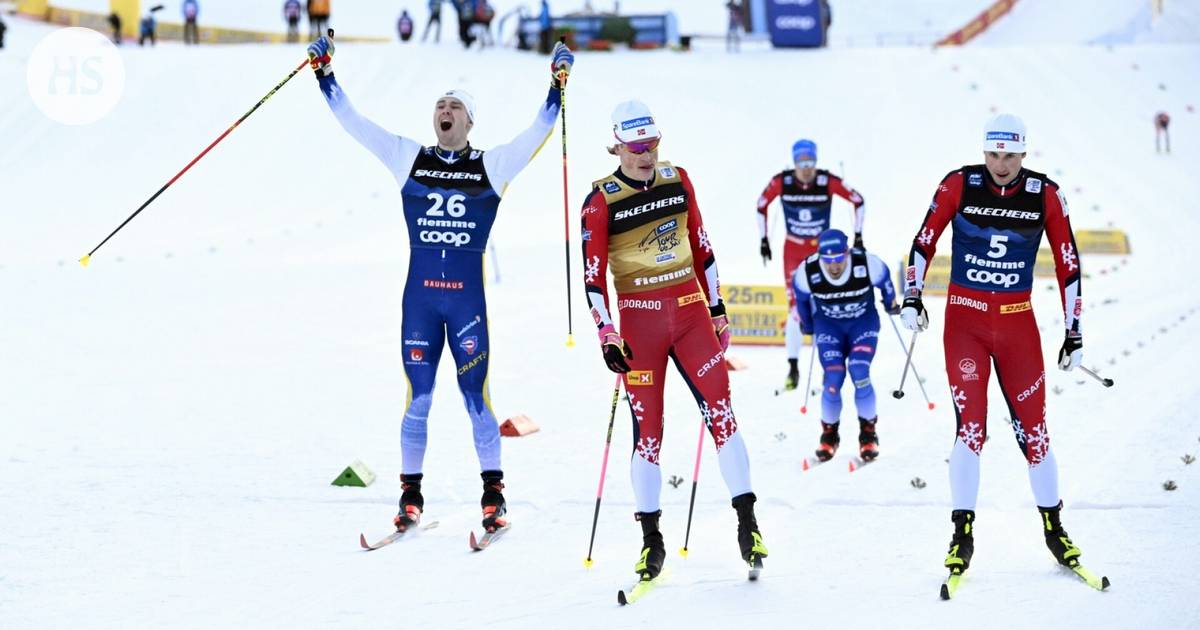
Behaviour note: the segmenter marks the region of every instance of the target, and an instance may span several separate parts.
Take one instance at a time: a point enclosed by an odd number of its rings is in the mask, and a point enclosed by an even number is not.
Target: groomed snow
[[[904,355],[886,327],[875,366],[883,455],[878,463],[850,475],[843,459],[803,474],[798,463],[817,443],[817,419],[798,414],[802,394],[771,395],[784,376],[783,349],[732,349],[751,369],[733,374],[735,406],[750,449],[762,530],[771,553],[762,582],[746,583],[734,543],[735,521],[709,445],[705,447],[689,560],[670,553],[671,581],[631,609],[618,609],[614,591],[629,582],[640,543],[626,467],[631,432],[624,408],[619,413],[592,571],[583,568],[613,378],[601,363],[579,288],[578,240],[571,245],[577,348],[565,348],[560,147],[557,133],[509,190],[493,234],[503,280],[489,287],[492,343],[491,394],[498,416],[529,414],[542,432],[504,444],[513,531],[490,551],[473,556],[464,539],[478,523],[479,478],[467,420],[448,364],[435,395],[426,472],[427,515],[441,526],[393,548],[364,555],[356,536],[387,533],[398,495],[399,431],[406,389],[400,359],[400,303],[408,252],[396,184],[337,125],[305,70],[81,269],[75,262],[302,59],[302,46],[123,49],[129,86],[116,112],[90,127],[59,127],[34,110],[23,86],[28,51],[49,28],[9,19],[8,46],[0,55],[0,81],[10,86],[0,110],[0,478],[0,628],[621,627],[720,624],[787,626],[1189,628],[1200,616],[1191,569],[1200,559],[1200,466],[1179,460],[1200,450],[1199,393],[1193,381],[1200,294],[1186,277],[1195,257],[1188,240],[1200,225],[1190,202],[1200,161],[1196,114],[1200,49],[1196,45],[857,50],[808,52],[580,54],[568,97],[572,224],[589,183],[616,166],[604,151],[611,105],[634,96],[651,105],[665,134],[661,156],[690,170],[726,283],[779,282],[779,267],[760,265],[753,209],[758,193],[800,135],[817,139],[823,164],[844,174],[868,199],[866,244],[892,264],[903,255],[944,172],[979,160],[978,133],[992,106],[1021,113],[1030,127],[1030,167],[1050,173],[1067,191],[1075,227],[1128,229],[1135,254],[1126,258],[1084,256],[1085,362],[1118,381],[1110,391],[1079,375],[1047,371],[1048,421],[1061,471],[1065,524],[1090,566],[1113,579],[1110,593],[1095,593],[1056,567],[1043,545],[1022,458],[1012,442],[1001,397],[993,394],[974,563],[955,602],[936,599],[950,527],[946,465],[954,427],[941,359],[942,299],[929,299],[935,326],[917,342],[915,361],[938,408],[928,412],[915,388],[892,400]],[[388,128],[430,143],[430,105],[447,86],[466,87],[480,104],[474,144],[490,148],[525,128],[546,91],[546,59],[509,51],[473,52],[393,45],[339,45],[335,63],[340,81],[359,109]],[[679,378],[669,377],[663,472],[686,480],[664,490],[663,523],[669,552],[681,546],[699,414]],[[1033,292],[1048,359],[1061,342],[1057,292],[1040,279]],[[380,478],[366,490],[331,487],[328,482],[354,458],[364,460]],[[1155,155],[1150,117],[1161,108],[1173,114],[1174,155]],[[848,227],[849,211],[835,207],[835,227]]]

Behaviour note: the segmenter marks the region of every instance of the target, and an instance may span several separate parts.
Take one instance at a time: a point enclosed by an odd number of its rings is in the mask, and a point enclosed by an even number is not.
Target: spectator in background
[[[302,11],[302,7],[299,0],[285,0],[283,7],[283,15],[288,25],[287,42],[294,43],[299,41],[299,33],[298,26]]]
[[[330,6],[330,0],[308,0],[307,5],[307,10],[310,28],[310,36],[315,39],[325,35],[328,25],[331,13]]]
[[[182,4],[182,12],[185,20],[184,33],[184,44],[198,44],[199,40],[197,23],[198,11],[198,4],[197,0],[184,0]]]
[[[122,23],[120,17],[116,12],[112,12],[108,17],[108,22],[113,32],[112,40],[115,45],[121,45],[122,40],[121,29]]]
[[[825,48],[828,44],[828,32],[832,22],[832,17],[831,8],[828,0],[819,0],[823,23],[822,42],[821,46]]]
[[[458,15],[459,33],[460,40],[465,48],[469,48],[474,38],[470,31],[474,21],[474,0],[453,0]]]
[[[744,8],[742,3],[736,0],[730,0],[725,4],[728,11],[728,26],[726,40],[726,44],[727,52],[740,52],[740,42],[744,19]]]
[[[436,22],[436,29],[434,30],[435,42],[440,42],[441,20],[441,15],[443,0],[429,0],[428,4],[430,13],[430,17],[428,21],[422,37],[422,43],[426,41],[431,30]]]
[[[156,45],[156,21],[152,8],[151,12],[147,13],[141,20],[139,24],[139,46],[143,46],[148,39],[152,46]]]
[[[552,22],[548,0],[541,0],[541,6],[539,16],[539,53],[544,54],[550,54],[552,37]]]
[[[400,16],[397,23],[398,34],[402,42],[406,42],[410,40],[413,34],[413,21],[405,8]]]
[[[0,18],[0,49],[3,49],[4,45],[4,38],[7,27],[2,18]]]
[[[482,49],[488,46],[494,46],[494,42],[491,35],[490,26],[495,14],[495,10],[487,0],[475,0],[474,19],[475,26],[473,27],[476,39],[480,42]]]

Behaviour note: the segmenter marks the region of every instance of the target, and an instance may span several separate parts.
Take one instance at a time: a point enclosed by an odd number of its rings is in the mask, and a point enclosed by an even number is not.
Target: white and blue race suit
[[[427,422],[438,363],[447,342],[457,368],[457,379],[473,428],[474,441],[481,469],[485,473],[501,471],[500,437],[487,386],[490,348],[484,286],[483,256],[502,195],[510,182],[531,160],[552,133],[561,104],[559,88],[551,88],[532,125],[507,144],[485,152],[468,147],[460,151],[446,151],[435,146],[425,147],[410,139],[390,133],[357,112],[332,75],[318,78],[321,90],[340,125],[389,169],[401,188],[411,251],[411,258],[402,301],[403,365],[408,382],[408,395],[401,433],[402,475],[421,475],[427,438]]]
[[[874,301],[874,288],[880,289],[883,303],[888,306],[895,302],[896,292],[887,266],[880,258],[861,249],[851,249],[848,263],[839,277],[831,278],[821,267],[818,254],[810,255],[792,276],[792,284],[797,312],[804,334],[812,334],[824,373],[822,395],[822,422],[833,425],[839,422],[842,408],[841,391],[848,370],[855,388],[855,399],[858,416],[867,420],[877,419],[876,398],[870,379],[870,366],[875,354],[880,321]]]

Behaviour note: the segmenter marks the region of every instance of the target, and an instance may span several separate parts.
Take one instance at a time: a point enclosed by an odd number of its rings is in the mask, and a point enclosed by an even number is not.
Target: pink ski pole
[[[680,550],[680,555],[686,558],[688,554],[688,545],[690,537],[690,532],[698,483],[698,478],[705,432],[707,428],[707,421],[702,421],[700,430],[694,469],[690,501],[689,502],[689,510],[685,535],[685,544]]]
[[[616,410],[620,391],[621,382],[623,375],[617,374],[612,397],[609,421],[598,488],[588,553],[584,561],[585,567],[590,568],[593,562],[592,557],[593,546],[597,529],[598,519],[606,475]]]

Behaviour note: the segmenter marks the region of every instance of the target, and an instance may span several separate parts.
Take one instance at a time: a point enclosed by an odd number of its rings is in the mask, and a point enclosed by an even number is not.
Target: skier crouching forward
[[[814,335],[815,351],[819,353],[823,371],[822,404],[820,445],[815,453],[820,462],[829,461],[836,453],[840,442],[839,429],[842,406],[841,389],[849,371],[855,390],[855,400],[859,423],[859,454],[864,461],[873,461],[879,454],[877,431],[876,397],[870,378],[870,368],[875,355],[880,321],[874,302],[874,289],[879,288],[888,313],[899,313],[899,308],[888,268],[881,259],[861,248],[850,248],[846,234],[836,229],[827,229],[818,236],[818,251],[798,266],[791,281],[796,311],[803,334]]]
[[[704,228],[693,187],[685,170],[657,160],[660,135],[649,109],[637,100],[619,104],[612,114],[616,144],[609,151],[620,158],[620,167],[611,175],[598,181],[583,205],[581,222],[584,260],[585,290],[599,334],[604,360],[611,371],[624,374],[633,421],[634,448],[630,472],[645,544],[635,570],[645,580],[653,579],[662,569],[665,556],[663,537],[659,530],[661,479],[659,456],[663,434],[663,387],[668,356],[692,391],[717,448],[720,469],[738,516],[738,541],[743,559],[754,566],[767,556],[755,519],[747,450],[732,411],[728,373],[723,356],[731,335],[721,297],[712,245]],[[610,313],[606,279],[610,263],[624,337],[618,333]]]
[[[330,64],[334,49],[333,39],[322,36],[307,49],[321,90],[336,119],[351,136],[376,156],[389,170],[400,186],[411,251],[410,263],[402,301],[402,330],[405,373],[409,387],[401,432],[402,470],[399,512],[393,520],[399,532],[416,526],[425,507],[421,488],[432,392],[441,353],[447,344],[457,368],[457,379],[470,420],[483,483],[482,508],[484,529],[491,532],[506,526],[500,436],[487,389],[490,348],[483,273],[483,254],[505,188],[532,159],[551,133],[561,106],[557,74],[569,73],[574,57],[564,44],[554,48],[550,88],[531,125],[511,142],[487,151],[472,148],[467,139],[477,116],[473,98],[461,90],[450,90],[436,101],[432,119],[438,143],[425,147],[408,138],[390,133],[357,112],[335,78]]]
[[[980,478],[980,454],[986,441],[988,384],[993,364],[1002,394],[1011,413],[1017,443],[1027,460],[1029,478],[1041,518],[1046,544],[1058,563],[1071,568],[1079,567],[1080,549],[1071,542],[1060,521],[1061,503],[1058,484],[1058,468],[1046,429],[1045,374],[1039,331],[1030,302],[1035,259],[1044,232],[1050,242],[1064,311],[1065,337],[1057,360],[1060,370],[1073,370],[1082,360],[1080,263],[1064,196],[1058,185],[1043,174],[1023,168],[1027,130],[1018,117],[1004,113],[989,120],[984,131],[984,164],[960,167],[943,177],[910,252],[901,320],[909,330],[926,330],[928,317],[921,298],[925,274],[943,229],[952,224],[952,259],[943,342],[950,389],[956,408],[957,434],[949,460],[954,532],[945,564],[953,577],[967,570],[972,559],[975,510]]]

